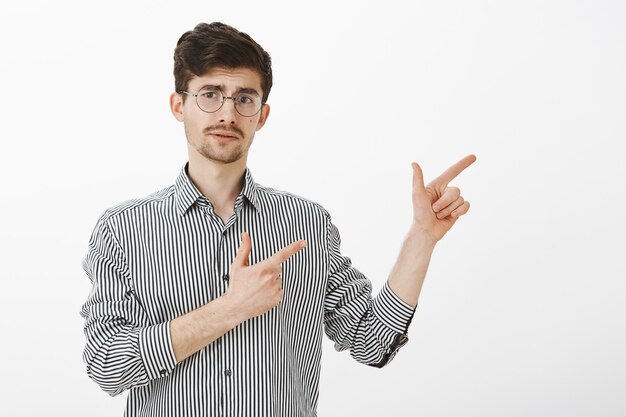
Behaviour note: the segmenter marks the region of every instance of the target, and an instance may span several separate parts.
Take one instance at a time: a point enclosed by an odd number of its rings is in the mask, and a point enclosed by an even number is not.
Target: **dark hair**
[[[186,90],[189,82],[194,76],[201,76],[214,67],[237,68],[248,68],[259,73],[261,80],[261,86],[263,93],[262,101],[266,102],[272,86],[271,56],[248,35],[230,26],[220,22],[200,23],[191,31],[185,32],[178,41],[174,54],[174,66],[175,88],[177,92]]]

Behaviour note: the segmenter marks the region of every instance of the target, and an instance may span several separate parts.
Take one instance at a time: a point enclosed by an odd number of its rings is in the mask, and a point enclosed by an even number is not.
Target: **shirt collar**
[[[181,170],[174,185],[175,191],[175,202],[176,208],[180,216],[184,215],[190,207],[200,199],[206,198],[197,188],[190,179],[187,172],[188,163],[186,163]],[[236,200],[236,206],[243,196],[248,200],[257,211],[260,209],[259,199],[257,193],[257,185],[254,181],[249,168],[246,168],[244,175],[244,185],[239,195]]]

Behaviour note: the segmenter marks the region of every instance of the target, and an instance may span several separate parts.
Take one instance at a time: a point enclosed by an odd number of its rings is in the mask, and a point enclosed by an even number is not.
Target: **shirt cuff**
[[[415,310],[414,308],[402,300],[394,293],[386,282],[376,298],[374,299],[373,308],[375,315],[388,327],[398,333],[406,334],[409,325],[413,317]]]
[[[149,380],[159,378],[167,375],[175,368],[176,361],[171,341],[170,330],[170,320],[153,326],[142,328],[139,333],[139,351]]]

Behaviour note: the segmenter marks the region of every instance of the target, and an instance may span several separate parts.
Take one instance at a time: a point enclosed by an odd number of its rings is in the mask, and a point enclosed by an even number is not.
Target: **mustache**
[[[214,131],[227,131],[237,133],[240,137],[244,137],[243,131],[238,128],[234,126],[222,125],[212,125],[214,126],[210,126],[203,129],[203,134],[207,135]]]

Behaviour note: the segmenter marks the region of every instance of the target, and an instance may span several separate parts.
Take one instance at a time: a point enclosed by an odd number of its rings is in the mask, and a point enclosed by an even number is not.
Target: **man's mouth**
[[[238,140],[239,138],[236,134],[226,131],[219,131],[216,130],[208,132],[208,135],[212,136],[214,139],[220,142],[230,142]]]
[[[207,129],[206,134],[214,137],[219,140],[230,141],[239,139],[242,136],[241,133],[230,129],[225,129],[215,128],[213,129]]]

